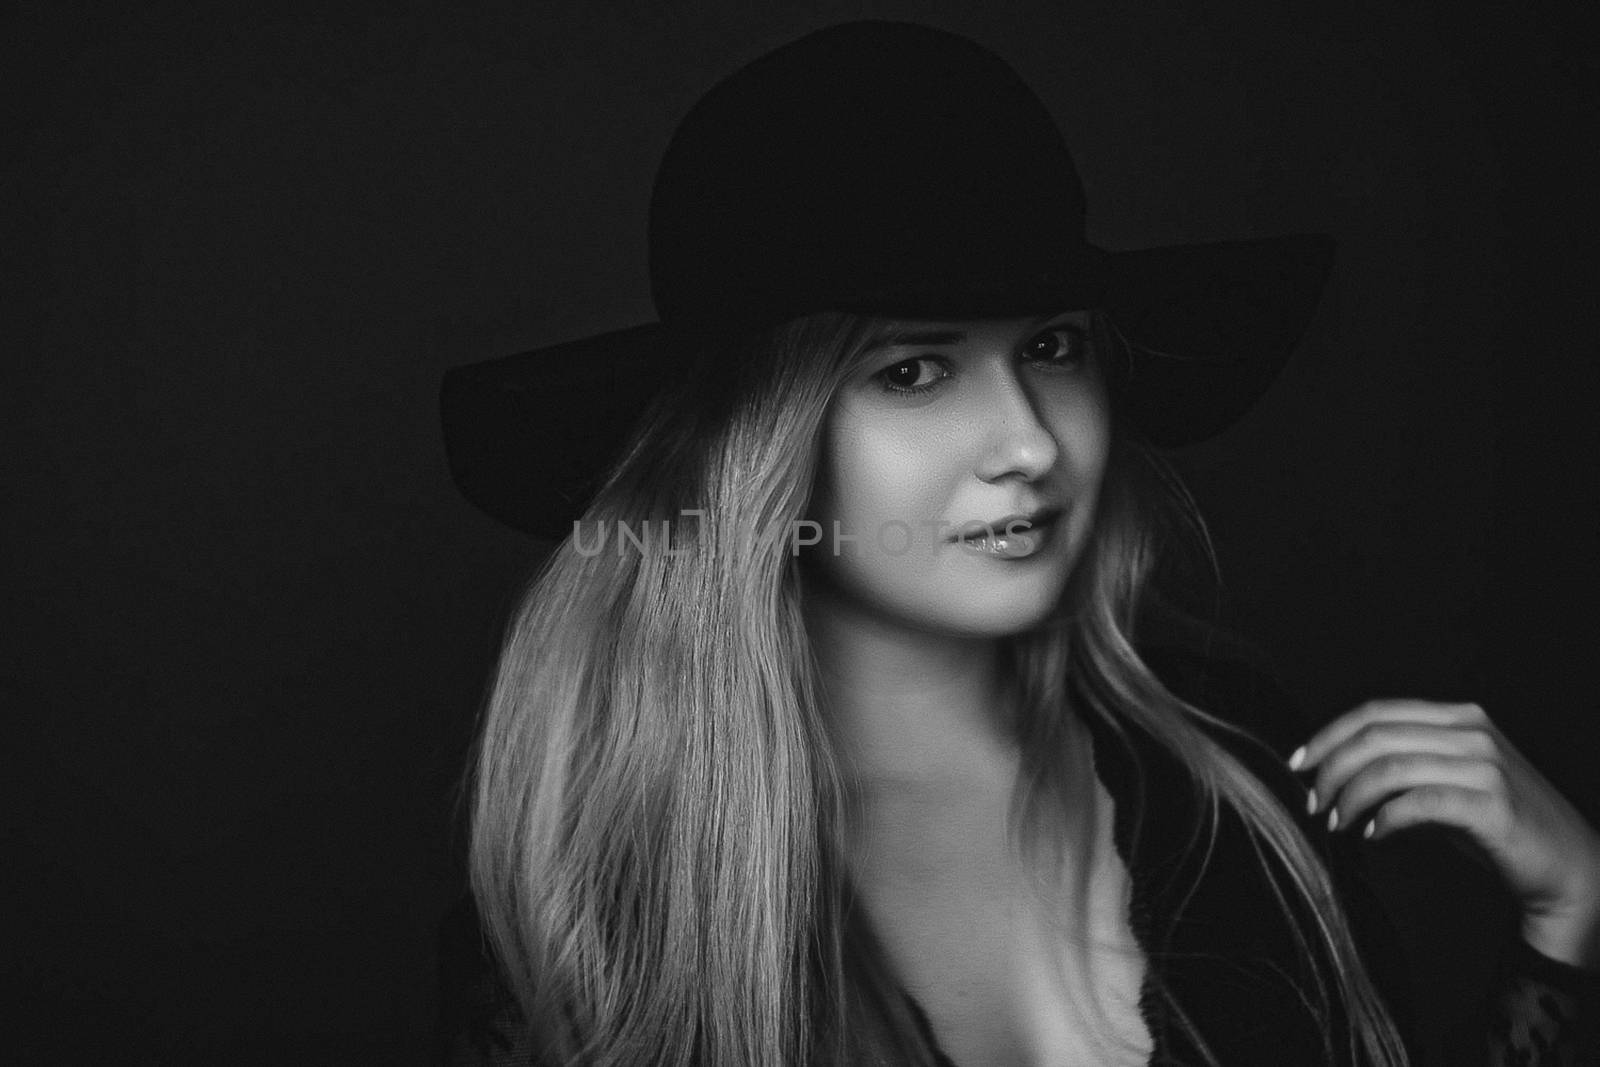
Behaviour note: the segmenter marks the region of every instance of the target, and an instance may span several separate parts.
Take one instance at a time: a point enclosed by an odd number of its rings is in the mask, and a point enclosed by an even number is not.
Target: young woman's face
[[[1089,313],[1075,312],[1044,317],[950,321],[899,321],[876,338],[833,399],[825,430],[819,479],[809,516],[810,562],[835,593],[892,623],[943,634],[1002,637],[1035,627],[1052,612],[1088,534],[1109,448],[1109,409],[1098,363],[1091,354]]]

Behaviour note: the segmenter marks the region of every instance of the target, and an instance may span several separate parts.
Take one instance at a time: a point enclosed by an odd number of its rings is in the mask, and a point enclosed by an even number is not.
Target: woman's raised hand
[[[1310,813],[1326,812],[1330,830],[1355,831],[1374,841],[1413,826],[1432,824],[1460,830],[1483,852],[1522,905],[1524,939],[1547,957],[1590,968],[1600,968],[1600,835],[1508,741],[1478,705],[1442,703],[1411,699],[1371,700],[1327,724],[1289,758],[1290,769],[1315,777],[1307,803]]]

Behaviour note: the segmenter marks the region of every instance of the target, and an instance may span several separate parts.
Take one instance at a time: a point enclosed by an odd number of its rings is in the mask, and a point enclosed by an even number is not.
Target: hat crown
[[[933,310],[953,317],[1023,308],[1083,288],[1086,300],[1099,279],[1099,253],[1085,242],[1082,183],[1058,128],[1042,102],[1000,58],[964,37],[912,24],[872,21],[843,24],[810,34],[747,65],[712,88],[681,122],[659,169],[650,212],[650,273],[655,304],[662,321],[731,320],[769,323],[828,307]]]

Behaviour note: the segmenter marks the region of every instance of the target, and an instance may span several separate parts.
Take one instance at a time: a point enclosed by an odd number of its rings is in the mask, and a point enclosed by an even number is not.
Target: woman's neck
[[[849,783],[869,794],[884,789],[947,791],[1009,787],[1019,763],[1013,723],[1015,703],[1010,680],[1002,676],[1000,645],[996,639],[935,634],[897,626],[826,590],[815,590],[807,597],[807,622],[828,704],[828,717]]]

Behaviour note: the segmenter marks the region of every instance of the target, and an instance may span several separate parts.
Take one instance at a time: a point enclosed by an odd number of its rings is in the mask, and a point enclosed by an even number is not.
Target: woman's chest
[[[1129,878],[1110,840],[1110,799],[1102,798],[1094,827],[1080,847],[1069,850],[1058,879],[1040,878],[1008,846],[1002,822],[998,833],[974,832],[983,816],[953,814],[945,832],[920,842],[909,840],[857,870],[857,887],[879,942],[901,983],[926,1013],[942,1051],[959,1066],[1034,1067],[1075,1064],[1146,1065],[1153,1046],[1139,1007],[1146,965],[1128,922]]]

